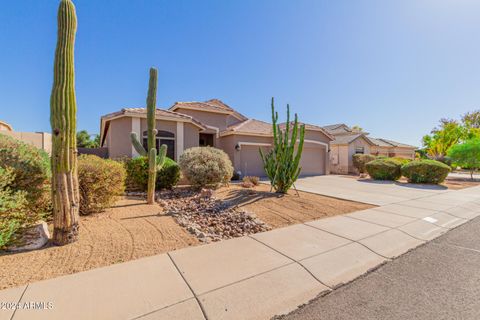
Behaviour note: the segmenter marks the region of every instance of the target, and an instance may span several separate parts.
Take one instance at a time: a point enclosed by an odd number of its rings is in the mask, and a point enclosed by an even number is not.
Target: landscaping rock
[[[232,206],[230,202],[215,198],[213,190],[207,189],[203,189],[199,192],[188,189],[177,189],[170,191],[162,191],[157,193],[157,203],[163,208],[165,213],[173,216],[180,225],[203,242],[217,241],[270,230],[271,228],[253,214],[246,211],[236,206]]]
[[[34,250],[39,249],[46,245],[50,237],[47,223],[43,221],[36,225],[26,230],[19,242],[23,245],[9,247],[8,250],[13,252]]]

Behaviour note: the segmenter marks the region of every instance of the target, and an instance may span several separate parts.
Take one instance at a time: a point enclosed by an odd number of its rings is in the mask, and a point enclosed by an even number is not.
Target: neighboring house
[[[184,150],[191,147],[202,146],[211,146],[224,150],[229,156],[236,171],[244,175],[265,176],[263,165],[259,152],[259,147],[268,152],[273,141],[272,125],[262,121],[247,118],[218,99],[213,99],[205,102],[177,102],[167,110],[157,109],[157,145],[164,144],[168,145],[168,156],[177,161]],[[100,134],[102,147],[108,147],[109,158],[134,157],[138,155],[130,142],[130,133],[135,131],[142,140],[142,144],[146,145],[146,108],[125,108],[120,111],[106,115],[101,118],[101,127]],[[306,129],[304,150],[301,161],[302,175],[317,175],[329,173],[329,163],[328,158],[329,144],[334,138],[323,128],[307,124]]]
[[[13,130],[12,126],[7,123],[3,121],[0,121],[0,134],[4,134],[12,137],[32,145],[40,149],[44,150],[50,154],[52,147],[51,134],[44,132],[17,132]]]
[[[353,166],[352,156],[355,154],[366,154],[381,155],[391,157],[398,157],[414,159],[416,147],[386,139],[374,138],[369,137],[369,132],[356,131],[344,124],[334,124],[322,127],[336,139],[331,142],[330,163],[331,161],[331,172],[342,174],[355,173],[356,170]]]

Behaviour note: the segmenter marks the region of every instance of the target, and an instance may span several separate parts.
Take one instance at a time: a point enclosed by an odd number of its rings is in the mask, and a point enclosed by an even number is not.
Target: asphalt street
[[[424,320],[433,319],[476,319],[480,319],[480,218],[477,218],[420,247],[341,287],[322,297],[316,299],[281,319],[285,320],[350,319],[360,320],[365,319],[420,319]]]

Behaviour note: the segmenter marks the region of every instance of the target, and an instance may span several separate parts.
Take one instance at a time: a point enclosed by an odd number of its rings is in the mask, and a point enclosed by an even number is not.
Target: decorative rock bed
[[[223,201],[215,198],[213,190],[208,189],[204,189],[200,192],[189,189],[174,189],[176,190],[158,192],[156,198],[159,205],[163,208],[165,213],[172,215],[181,226],[185,228],[203,242],[218,241],[224,239],[228,239],[270,230],[271,228],[253,214],[245,211],[237,206],[233,206],[227,201]]]

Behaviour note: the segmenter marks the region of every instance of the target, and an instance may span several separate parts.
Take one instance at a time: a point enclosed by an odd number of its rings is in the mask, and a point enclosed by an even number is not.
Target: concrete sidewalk
[[[451,192],[434,193],[416,200],[408,200],[380,207],[292,226],[267,232],[202,246],[187,248],[169,253],[30,284],[22,287],[0,291],[0,302],[19,303],[21,307],[32,306],[32,302],[45,302],[44,310],[1,308],[0,319],[268,319],[275,315],[287,313],[326,290],[331,290],[339,285],[350,281],[369,270],[422,244],[475,217],[480,215],[480,186]]]

